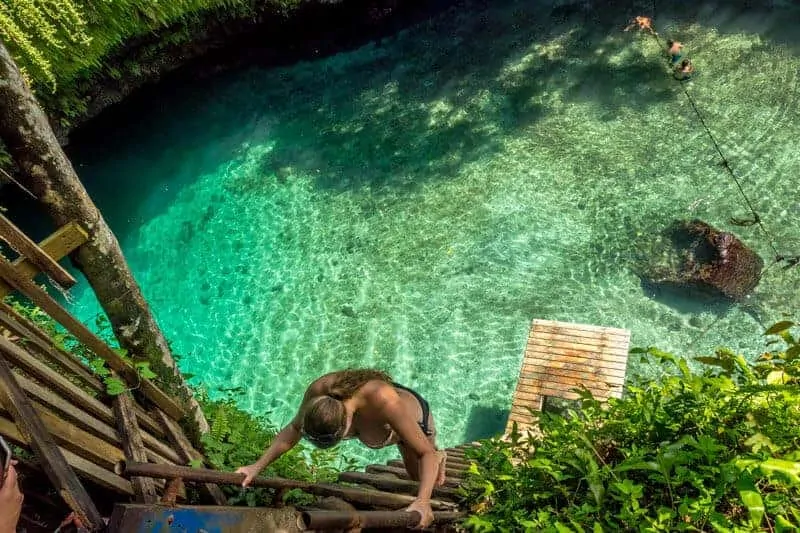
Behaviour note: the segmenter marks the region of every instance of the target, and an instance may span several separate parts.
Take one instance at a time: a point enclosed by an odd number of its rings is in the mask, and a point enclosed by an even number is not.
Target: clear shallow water
[[[503,429],[530,320],[535,317],[630,328],[634,345],[654,345],[683,354],[705,353],[720,344],[755,354],[763,345],[758,320],[738,306],[708,305],[663,294],[654,299],[642,289],[634,267],[659,232],[675,218],[697,217],[738,234],[767,260],[771,250],[757,229],[730,227],[728,218],[748,214],[734,184],[716,163],[712,147],[653,40],[619,31],[628,14],[606,21],[575,15],[566,19],[525,2],[495,2],[490,10],[455,11],[375,45],[333,57],[275,70],[252,69],[153,100],[135,123],[122,122],[73,148],[78,169],[117,234],[139,282],[187,372],[211,387],[244,387],[243,404],[280,424],[289,421],[308,382],[324,372],[350,366],[380,366],[430,399],[445,446]],[[795,144],[800,134],[797,48],[767,37],[787,16],[741,18],[730,11],[706,8],[695,22],[658,14],[657,26],[684,42],[701,75],[688,87],[783,252],[800,252],[800,204],[796,192],[800,163]],[[798,308],[797,271],[768,270],[757,291],[764,324]],[[77,289],[73,308],[87,320],[99,310],[89,291]],[[360,447],[348,451],[371,459]],[[644,368],[634,360],[629,371]]]

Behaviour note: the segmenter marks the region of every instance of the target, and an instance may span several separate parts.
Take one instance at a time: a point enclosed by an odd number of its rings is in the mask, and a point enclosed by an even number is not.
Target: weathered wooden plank
[[[61,227],[37,245],[54,260],[57,261],[64,257],[84,243],[88,240],[88,234],[75,222],[71,222]],[[26,258],[21,257],[14,261],[13,266],[19,273],[29,278],[33,278],[38,271],[37,267]],[[14,289],[0,279],[0,301]]]
[[[32,407],[43,424],[45,429],[58,445],[107,469],[112,471],[116,464],[125,459],[124,455],[121,449],[94,435],[80,429],[63,420],[42,406],[31,401]]]
[[[16,378],[26,393],[38,403],[65,420],[75,425],[79,428],[102,439],[116,447],[121,447],[121,439],[116,430],[108,424],[74,406],[53,392],[43,387],[23,376],[17,374]],[[151,437],[151,442],[146,442],[148,447],[147,452],[148,460],[153,462],[173,464],[180,463],[180,459],[174,451],[159,441]]]
[[[538,403],[532,402],[528,403],[524,402],[513,406],[510,414],[516,419],[528,421],[534,421],[538,418],[530,411],[541,412],[541,401]]]
[[[55,346],[50,337],[31,321],[18,313],[5,303],[0,303],[0,325],[25,341],[26,348],[35,350],[43,356],[79,377],[85,384],[98,393],[103,393],[105,389],[100,380],[73,355]]]
[[[614,361],[604,360],[596,356],[591,357],[580,354],[580,352],[558,353],[549,352],[538,349],[534,351],[529,349],[525,353],[526,362],[548,366],[550,361],[554,361],[577,364],[592,364],[606,368],[621,369],[623,370],[627,368],[627,362],[623,361]]]
[[[620,384],[624,382],[624,378],[620,376],[609,375],[602,372],[593,373],[589,371],[583,371],[564,368],[524,365],[520,373],[520,380],[525,379],[531,380],[544,379],[548,376],[552,376],[556,379],[570,379],[576,382],[595,382]],[[520,385],[529,385],[526,381]]]
[[[586,376],[586,379],[610,379],[624,381],[626,373],[623,369],[613,368],[609,368],[601,366],[591,366],[587,364],[578,364],[560,360],[549,360],[546,365],[531,364],[529,360],[526,360],[521,368],[521,373],[533,371],[543,371],[552,372],[558,375],[572,376],[579,377]]]
[[[73,470],[72,470],[31,403],[19,386],[5,358],[0,355],[0,396],[6,408],[12,415],[20,431],[27,436],[30,446],[39,459],[43,469],[59,494],[82,521],[86,527],[92,530],[99,530],[104,526],[101,515]]]
[[[532,402],[541,396],[548,396],[552,397],[563,398],[567,395],[575,395],[574,391],[578,387],[566,387],[562,388],[556,387],[550,388],[543,388],[539,394],[521,394],[515,397],[515,402]],[[595,398],[602,401],[613,395],[615,391],[611,390],[589,389]]]
[[[552,396],[554,395],[544,391],[563,391],[570,392],[574,389],[579,389],[583,386],[593,394],[605,396],[612,393],[618,392],[622,392],[622,385],[611,386],[601,383],[584,383],[572,381],[570,382],[559,382],[544,380],[540,379],[538,384],[530,386],[527,390],[517,390],[513,393],[515,398],[519,395],[526,397],[531,395],[540,394],[546,396]]]
[[[615,386],[619,387],[623,386],[619,382],[615,383],[612,381],[605,381],[597,379],[593,380],[585,380],[568,376],[559,376],[545,372],[538,373],[530,372],[525,374],[526,381],[523,388],[518,386],[517,391],[534,390],[538,387],[547,386],[572,387],[579,387],[584,386],[590,389],[595,388],[604,390]]]
[[[410,478],[405,468],[385,465],[369,465],[365,468],[365,472],[369,473],[384,474],[391,474],[401,479],[409,480]],[[463,481],[463,477],[447,476],[444,485],[446,487],[458,487]]]
[[[414,481],[395,479],[377,474],[373,474],[360,472],[341,472],[338,476],[338,482],[364,484],[369,485],[376,489],[391,492],[395,492],[416,495],[419,489],[419,483]],[[455,489],[447,487],[434,487],[432,495],[437,498],[452,501],[458,499],[458,493]]]
[[[515,391],[515,398],[519,395],[523,395],[540,394],[540,391],[544,388],[568,389],[585,387],[589,390],[595,392],[599,391],[603,393],[617,389],[622,390],[623,385],[619,383],[614,383],[598,381],[588,381],[571,378],[567,378],[553,379],[553,377],[545,374],[539,375],[529,374],[525,384],[520,384]]]
[[[159,410],[155,410],[155,418],[160,421],[170,441],[181,455],[185,465],[195,461],[199,461],[204,464],[204,458],[192,445],[179,426]],[[227,505],[227,499],[221,489],[215,484],[207,483],[202,485],[204,493],[217,505]]]
[[[526,351],[546,351],[552,353],[565,353],[569,354],[574,353],[587,357],[591,356],[617,362],[623,362],[627,360],[628,356],[627,350],[616,352],[604,347],[594,347],[582,344],[568,342],[554,341],[535,341],[527,344]]]
[[[586,333],[576,335],[568,334],[558,334],[538,331],[529,337],[528,342],[531,342],[535,340],[548,342],[553,341],[563,341],[589,345],[590,346],[606,346],[616,349],[627,350],[630,342],[629,338],[622,338],[603,334],[598,336]]]
[[[580,356],[598,358],[602,357],[603,359],[617,361],[617,362],[626,361],[628,357],[628,350],[616,350],[606,347],[599,346],[595,347],[587,345],[554,341],[539,341],[529,343],[526,345],[526,351],[542,351],[554,353],[575,353]]]
[[[520,424],[524,424],[531,425],[538,423],[538,417],[526,410],[528,412],[524,413],[517,411],[512,411],[509,417],[509,421],[515,421]],[[532,409],[537,412],[541,412],[537,409]]]
[[[536,332],[527,339],[527,343],[536,342],[570,342],[594,347],[598,346],[602,346],[610,349],[627,352],[630,343],[629,339],[625,339],[614,337],[609,337],[605,335],[599,336],[590,336],[589,332],[582,335],[564,335],[542,332]]]
[[[134,403],[130,392],[125,392],[115,397],[113,404],[117,422],[117,428],[122,441],[125,459],[130,461],[147,462],[148,459],[134,410]],[[137,501],[144,503],[155,503],[158,499],[153,478],[133,477],[131,481]]]
[[[447,476],[463,477],[465,470],[460,468],[454,468],[448,463],[445,470]],[[405,468],[402,460],[391,460],[387,462],[387,466],[390,466],[398,468]]]
[[[34,303],[63,326],[82,343],[107,362],[110,367],[124,378],[128,384],[139,389],[145,397],[174,419],[179,420],[186,415],[185,410],[152,382],[141,377],[134,368],[122,359],[116,352],[61,306],[41,288],[30,280],[18,274],[4,257],[0,257],[0,276]]]
[[[546,346],[560,345],[557,343],[565,343],[576,346],[576,349],[580,349],[586,351],[596,351],[601,350],[619,354],[627,355],[629,350],[629,341],[610,341],[606,339],[582,337],[572,337],[554,336],[543,334],[545,335],[528,338],[527,345],[538,344]]]
[[[571,331],[581,331],[593,333],[602,333],[624,337],[630,335],[630,331],[626,329],[616,328],[586,324],[570,323],[550,320],[534,319],[532,322],[532,329],[539,331],[547,331],[552,330],[557,332],[566,330]]]
[[[141,427],[142,427],[149,433],[145,433],[144,438],[146,444],[150,445],[148,438],[151,438],[159,444],[154,444],[154,446],[166,446],[164,443],[157,439],[155,437],[166,439],[167,437],[164,433],[160,425],[137,403],[134,407],[137,415],[137,419]],[[156,436],[154,437],[151,434]]]
[[[621,396],[624,384],[628,355],[630,332],[626,330],[581,324],[574,324],[536,319],[532,321],[507,424],[506,433],[511,430],[513,422],[517,422],[521,429],[536,429],[536,419],[529,410],[541,411],[545,397],[551,396],[567,399],[578,399],[579,395],[572,390],[584,387],[600,400]]]
[[[9,360],[60,394],[67,400],[103,420],[113,423],[113,417],[110,409],[71,382],[62,375],[35,358],[22,348],[0,336],[0,347]]]
[[[552,384],[547,384],[532,392],[519,392],[514,395],[514,402],[524,402],[533,401],[540,396],[549,396],[562,397],[566,394],[573,396],[576,394],[575,390],[581,390],[580,386],[576,385]],[[622,387],[607,388],[597,387],[587,387],[587,390],[598,400],[604,401],[611,397],[620,397],[623,391]]]
[[[59,449],[66,459],[68,464],[82,477],[96,483],[101,486],[121,494],[132,496],[133,492],[131,485],[129,481],[111,472],[105,470],[99,466],[59,446]],[[19,445],[25,447],[29,447],[29,439],[21,433],[14,422],[0,415],[0,434]]]
[[[77,283],[76,279],[43,250],[41,249],[6,217],[0,213],[0,239],[4,240],[7,244],[41,271],[49,276],[54,281],[63,287],[68,288],[73,286]]]
[[[134,492],[130,481],[118,475],[111,471],[107,470],[92,462],[81,457],[66,449],[62,449],[64,455],[71,466],[84,477],[100,486],[118,493],[130,496],[134,496]]]

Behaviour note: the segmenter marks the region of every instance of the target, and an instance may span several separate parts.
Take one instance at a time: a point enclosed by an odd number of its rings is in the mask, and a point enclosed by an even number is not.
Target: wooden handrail
[[[397,508],[410,505],[416,498],[412,496],[322,483],[314,483],[274,477],[256,477],[250,486],[278,489],[300,489],[306,492],[322,496],[335,496],[352,503],[380,507],[393,507]],[[185,481],[235,485],[240,485],[244,478],[242,474],[205,469],[126,461],[118,466],[117,473],[125,477],[144,476],[166,479],[181,479]],[[457,506],[453,503],[434,499],[430,503],[433,510],[452,510]]]

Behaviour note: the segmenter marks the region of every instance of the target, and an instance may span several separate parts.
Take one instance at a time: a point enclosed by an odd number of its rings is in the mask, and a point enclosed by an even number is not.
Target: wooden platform
[[[530,411],[541,411],[545,397],[556,397],[566,399],[577,399],[578,395],[573,389],[585,386],[598,399],[604,400],[610,397],[621,397],[625,378],[630,336],[630,331],[622,329],[535,319],[532,323],[505,433],[510,433],[514,421],[522,433],[535,426],[535,418]]]

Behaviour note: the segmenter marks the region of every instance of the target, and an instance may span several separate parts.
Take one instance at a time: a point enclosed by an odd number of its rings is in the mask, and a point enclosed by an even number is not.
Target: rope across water
[[[791,268],[800,264],[800,255],[796,256],[787,256],[780,253],[777,248],[774,238],[767,229],[752,202],[745,192],[738,177],[735,174],[730,164],[700,111],[694,99],[686,88],[686,84],[681,80],[677,80],[680,85],[683,92],[686,97],[717,152],[722,160],[721,166],[724,168],[733,180],[738,190],[752,214],[753,218],[751,224],[757,224],[766,237],[768,244],[772,250],[774,255],[773,262],[762,271],[762,274],[774,265],[783,262],[787,262],[785,269]],[[660,48],[665,47],[657,33],[654,31],[650,33],[656,40]]]

